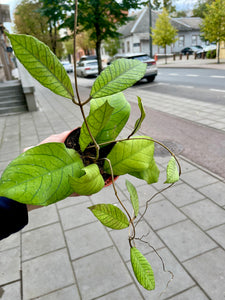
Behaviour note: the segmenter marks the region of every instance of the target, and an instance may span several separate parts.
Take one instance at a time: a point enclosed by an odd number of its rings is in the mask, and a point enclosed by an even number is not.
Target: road
[[[158,75],[153,83],[147,84],[144,80],[138,83],[138,87],[144,89],[159,93],[164,93],[172,95],[194,99],[207,102],[211,102],[225,105],[225,70],[205,69],[198,69],[166,68],[159,68]]]

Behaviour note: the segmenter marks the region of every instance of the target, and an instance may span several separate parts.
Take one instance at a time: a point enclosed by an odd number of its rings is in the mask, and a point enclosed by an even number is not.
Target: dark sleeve
[[[28,224],[28,214],[26,205],[15,201],[4,197],[0,197],[0,240],[5,238],[14,233],[20,230],[26,225]]]

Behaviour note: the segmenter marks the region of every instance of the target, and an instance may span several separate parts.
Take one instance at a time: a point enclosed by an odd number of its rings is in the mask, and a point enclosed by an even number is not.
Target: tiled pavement
[[[156,281],[156,291],[148,292],[138,285],[132,274],[129,259],[129,247],[127,237],[127,230],[115,231],[107,229],[98,222],[86,207],[99,203],[116,203],[112,187],[106,188],[96,195],[88,197],[72,197],[53,205],[29,212],[29,224],[23,230],[0,242],[0,300],[7,300],[58,300],[97,299],[106,300],[145,299],[202,300],[208,299],[221,300],[225,299],[225,183],[221,178],[180,157],[182,172],[181,179],[176,185],[155,197],[152,201],[144,218],[137,227],[137,237],[143,236],[145,243],[136,240],[137,247],[148,258],[154,270]],[[40,109],[36,112],[0,117],[0,171],[27,146],[34,145],[49,135],[73,128],[81,124],[81,119],[78,108],[74,108],[69,100],[64,100],[38,85],[36,89]],[[161,171],[160,182],[150,186],[139,180],[129,176],[120,177],[116,183],[120,197],[130,210],[131,208],[125,189],[125,178],[130,179],[136,186],[140,198],[141,212],[143,212],[146,201],[164,186],[166,165],[169,157],[156,156]],[[214,106],[210,105],[208,111],[211,118],[216,110]],[[162,257],[166,270],[172,271],[174,278],[170,281],[172,275],[168,272],[163,272]],[[154,94],[150,94],[154,106]],[[167,110],[171,100],[168,96]],[[175,99],[179,110],[179,100]],[[155,109],[165,109],[161,105]],[[188,110],[192,109],[187,101]],[[214,118],[215,125],[219,118]],[[184,117],[189,118],[188,112]]]

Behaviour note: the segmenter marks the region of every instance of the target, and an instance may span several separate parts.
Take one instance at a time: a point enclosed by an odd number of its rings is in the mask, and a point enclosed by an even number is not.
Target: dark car
[[[156,61],[145,53],[124,53],[122,54],[116,54],[112,59],[110,63],[117,59],[123,58],[130,59],[136,59],[142,62],[147,64],[146,72],[143,78],[146,78],[148,82],[153,82],[158,73],[156,63]]]
[[[200,50],[198,47],[192,46],[190,47],[186,47],[181,50],[180,53],[186,55],[186,54],[190,54],[191,55]]]

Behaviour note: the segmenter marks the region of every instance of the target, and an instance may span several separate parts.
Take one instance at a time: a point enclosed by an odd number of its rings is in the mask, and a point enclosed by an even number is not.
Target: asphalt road
[[[225,70],[205,69],[196,69],[168,68],[159,68],[158,75],[153,83],[147,83],[143,80],[137,84],[139,88],[153,91],[154,92],[161,93],[194,99],[207,102],[211,102],[225,105]]]

